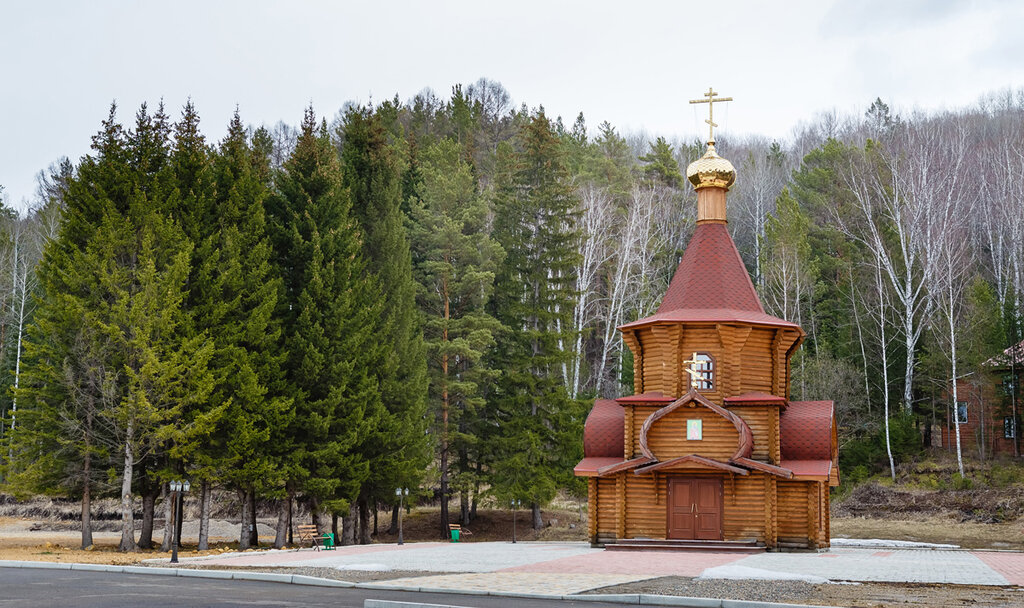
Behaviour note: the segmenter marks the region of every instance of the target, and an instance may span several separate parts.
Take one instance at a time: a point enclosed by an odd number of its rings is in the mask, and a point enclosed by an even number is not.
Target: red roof
[[[707,223],[698,225],[657,312],[662,313],[683,309],[693,310],[726,309],[764,314],[764,310],[754,289],[752,282],[725,224]]]
[[[584,456],[588,458],[593,457],[607,457],[614,458],[616,462],[622,460],[624,452],[624,409],[613,400],[605,399],[598,399],[587,418],[584,428]]]
[[[794,477],[807,477],[829,478],[832,467],[832,461],[827,459],[807,460],[789,460],[783,459],[780,463],[781,467],[792,471]]]
[[[782,397],[776,396],[768,393],[760,392],[750,392],[735,396],[727,397],[724,400],[726,405],[765,404],[777,404],[784,405],[787,401]]]
[[[676,323],[722,323],[735,322],[756,325],[764,325],[799,329],[799,325],[764,313],[731,309],[717,308],[715,309],[680,309],[667,312],[659,312],[651,316],[619,326],[620,330],[661,322]]]
[[[646,392],[642,394],[623,397],[616,399],[616,402],[622,404],[634,404],[639,403],[643,404],[654,403],[671,403],[677,399],[674,397],[667,396],[660,392]]]
[[[1015,363],[1018,365],[1024,363],[1024,341],[1021,342],[1004,350],[1002,353],[986,361],[983,365],[996,368],[1009,367]]]
[[[800,461],[805,460],[831,460],[832,453],[833,401],[790,401],[788,407],[780,416],[780,432],[781,452],[784,468],[791,468],[784,464],[786,460]]]
[[[582,476],[587,477],[596,476],[599,469],[622,462],[622,457],[585,457],[574,469],[575,476]]]

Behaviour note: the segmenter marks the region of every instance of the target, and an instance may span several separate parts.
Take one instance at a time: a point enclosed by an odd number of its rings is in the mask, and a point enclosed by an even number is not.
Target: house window
[[[1004,438],[1008,439],[1012,439],[1016,438],[1016,422],[1014,418],[1009,416],[1003,418],[1004,430]]]
[[[701,372],[698,382],[698,390],[714,390],[714,384],[713,380],[714,370],[714,362],[710,355],[706,353],[696,353],[697,370]]]
[[[968,403],[965,401],[958,401],[956,409],[956,424],[967,424],[968,420]]]
[[[1007,374],[1002,377],[1002,381],[1001,388],[1004,395],[1009,396],[1013,394],[1013,390],[1014,386],[1012,375]]]

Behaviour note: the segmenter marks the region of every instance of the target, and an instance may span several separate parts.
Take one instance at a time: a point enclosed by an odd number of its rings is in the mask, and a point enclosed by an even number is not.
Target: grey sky
[[[482,76],[502,82],[517,104],[544,105],[550,115],[562,115],[568,123],[582,110],[591,128],[606,119],[621,130],[694,137],[705,115],[685,103],[710,87],[737,100],[715,115],[726,132],[786,137],[795,125],[824,110],[861,111],[877,96],[899,109],[957,107],[972,103],[985,93],[1024,86],[1024,3],[912,0],[746,2],[540,1],[278,2],[247,0],[152,2],[109,1],[65,2],[0,0],[0,181],[10,202],[18,206],[34,192],[34,174],[64,155],[76,160],[85,153],[112,100],[117,100],[122,120],[128,123],[141,102],[163,99],[174,117],[188,96],[193,98],[209,138],[219,140],[237,103],[247,124],[299,123],[304,107],[311,101],[318,113],[331,116],[347,101],[374,102],[398,94],[403,101],[428,86],[444,98],[455,83],[470,83]]]

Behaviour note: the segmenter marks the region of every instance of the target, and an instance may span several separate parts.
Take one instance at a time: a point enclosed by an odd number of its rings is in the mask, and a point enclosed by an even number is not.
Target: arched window
[[[699,390],[714,390],[714,360],[709,353],[694,352],[691,359],[684,361],[684,379],[688,387]]]
[[[711,356],[706,353],[696,353],[696,360],[698,363],[697,369],[701,372],[698,388],[700,390],[714,390],[714,362]]]

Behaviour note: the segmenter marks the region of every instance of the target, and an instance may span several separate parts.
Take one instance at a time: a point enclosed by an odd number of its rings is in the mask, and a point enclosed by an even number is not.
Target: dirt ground
[[[1024,550],[1024,519],[1013,522],[984,524],[972,522],[960,522],[953,518],[942,516],[925,516],[912,519],[881,519],[858,517],[832,517],[831,530],[833,538],[868,538],[889,539],[958,545],[965,548],[978,549]]]
[[[1017,607],[1024,606],[1024,588],[962,585],[876,583],[818,585],[794,581],[757,581],[707,580],[679,577],[664,577],[657,579],[605,588],[593,593],[641,593],[773,602],[838,606],[854,608],[881,608],[895,606],[939,608],[967,606],[990,608]]]

